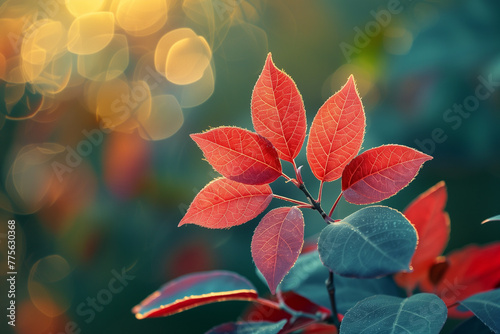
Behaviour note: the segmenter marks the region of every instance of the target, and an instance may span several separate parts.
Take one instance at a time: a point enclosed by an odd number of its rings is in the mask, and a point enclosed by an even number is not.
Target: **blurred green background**
[[[483,0],[322,1],[270,0],[167,0],[168,16],[151,31],[136,31],[119,19],[121,2],[141,9],[159,5],[153,1],[101,1],[97,9],[69,10],[63,1],[4,1],[0,8],[0,35],[5,36],[16,30],[25,41],[34,33],[24,34],[26,15],[61,22],[66,31],[81,12],[110,11],[117,17],[114,34],[123,34],[129,44],[114,56],[116,61],[128,57],[125,66],[84,69],[79,62],[88,61],[94,66],[103,59],[88,60],[82,51],[59,51],[41,65],[41,74],[32,69],[40,65],[27,54],[28,42],[19,42],[21,49],[12,48],[12,39],[0,39],[0,109],[0,224],[1,308],[6,307],[6,221],[17,220],[17,324],[14,333],[128,333],[201,333],[222,322],[234,321],[245,307],[245,302],[231,302],[206,306],[166,318],[136,320],[130,309],[165,282],[188,272],[217,269],[232,270],[248,277],[265,294],[267,290],[256,276],[250,253],[251,235],[259,219],[228,230],[210,230],[191,225],[176,228],[193,197],[216,175],[188,134],[225,124],[252,129],[249,99],[268,52],[272,52],[275,64],[293,77],[304,99],[309,125],[320,105],[343,85],[351,72],[356,78],[367,116],[367,129],[363,149],[389,143],[408,145],[434,156],[406,189],[382,203],[402,211],[416,196],[441,180],[446,182],[449,195],[447,209],[451,218],[451,237],[447,251],[472,243],[484,244],[499,239],[500,224],[479,225],[482,220],[499,214],[500,156],[500,3]],[[156,70],[158,86],[150,82],[145,117],[135,113],[133,125],[113,124],[103,131],[97,129],[105,116],[106,92],[124,82],[132,89],[146,68]],[[187,81],[169,76],[169,65],[144,67],[159,51],[159,38],[179,28],[190,28],[202,42],[182,51],[172,66],[196,77],[189,55],[208,60],[201,79]],[[312,212],[305,212],[306,236],[314,237],[325,224]],[[304,201],[301,193],[281,179],[272,185],[274,192]],[[328,208],[339,194],[340,182],[325,185],[323,201]],[[127,276],[119,293],[109,293],[109,281],[124,271]],[[316,195],[319,184],[306,165],[302,171],[310,192]],[[359,208],[341,200],[334,218],[342,218]],[[69,152],[80,148],[85,154],[70,167],[67,159]],[[92,298],[107,300],[93,311],[90,305]],[[22,81],[14,75],[15,63],[22,70]],[[296,163],[306,164],[305,148]],[[61,74],[69,73],[69,80],[62,85]],[[465,105],[461,113],[453,111],[454,105]],[[477,86],[483,84],[479,92],[488,97],[478,99]],[[84,133],[94,133],[94,144]],[[8,330],[4,316],[0,328]],[[145,24],[138,10],[138,24]],[[197,89],[191,84],[203,81]],[[270,207],[281,204],[275,199]],[[289,164],[284,169],[292,174]]]

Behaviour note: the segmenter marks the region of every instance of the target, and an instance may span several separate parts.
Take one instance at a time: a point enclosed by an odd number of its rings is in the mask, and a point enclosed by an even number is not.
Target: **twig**
[[[272,196],[275,198],[290,202],[298,205],[304,207],[310,207],[311,205],[305,202],[300,201],[296,200],[286,197],[274,194]]]
[[[319,189],[317,202],[319,202],[320,204],[322,197],[322,193],[324,182],[325,181],[321,181]]]
[[[324,211],[321,206],[319,202],[314,199],[307,189],[303,183],[298,186],[298,187],[305,195],[308,199],[315,210],[318,211],[325,221],[327,223],[333,222],[332,221],[332,220]]]
[[[331,217],[337,205],[343,194],[343,192],[341,192],[333,205],[328,215],[328,217]]]
[[[332,317],[333,323],[339,332],[340,328],[340,322],[338,318],[338,314],[336,304],[335,295],[334,276],[332,271],[329,271],[329,276],[325,283],[328,292],[332,310]]]

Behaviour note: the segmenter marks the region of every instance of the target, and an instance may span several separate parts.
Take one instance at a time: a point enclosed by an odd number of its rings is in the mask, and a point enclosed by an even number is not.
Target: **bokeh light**
[[[39,260],[31,267],[28,283],[28,290],[30,295],[31,301],[39,311],[51,318],[57,317],[67,311],[71,304],[73,291],[68,276],[71,272],[69,264],[64,258],[58,255],[50,255]]]
[[[77,17],[81,15],[99,11],[104,5],[106,1],[104,0],[65,0],[65,4],[67,9],[73,16]]]
[[[267,47],[266,33],[254,24],[259,18],[262,6],[245,1],[232,3],[216,3],[206,0],[165,1],[161,0],[138,1],[134,0],[92,1],[70,0],[41,3],[39,8],[34,8],[29,0],[15,4],[10,0],[2,5],[0,23],[7,33],[0,36],[0,78],[5,81],[0,85],[4,107],[0,108],[5,119],[32,119],[44,122],[60,114],[61,104],[73,96],[82,98],[85,108],[105,125],[103,129],[125,133],[138,132],[143,139],[156,141],[170,137],[182,127],[184,109],[200,106],[213,94],[215,87],[215,73],[213,52],[225,42],[227,46],[223,56],[229,60],[245,59],[251,54],[265,54]],[[140,92],[140,101],[134,101],[134,93]],[[164,109],[161,103],[169,103]]]
[[[90,80],[99,81],[107,81],[115,78],[124,72],[129,64],[129,55],[128,42],[126,36],[121,34],[115,34],[109,44],[104,49],[97,53],[88,55],[78,55],[78,73],[83,77]]]
[[[59,197],[59,192],[53,190],[58,188],[54,186],[57,181],[50,164],[57,154],[61,153],[64,149],[61,145],[50,143],[45,143],[41,145],[28,145],[22,148],[17,155],[9,172],[7,182],[10,198],[19,200],[15,203],[20,208],[22,213],[32,213],[38,211],[41,207],[49,206]]]
[[[135,36],[143,36],[152,34],[159,30],[166,23],[168,11],[167,4],[169,2],[162,0],[124,0],[120,1],[114,1],[116,4],[115,14],[119,25],[122,28],[128,33]]]

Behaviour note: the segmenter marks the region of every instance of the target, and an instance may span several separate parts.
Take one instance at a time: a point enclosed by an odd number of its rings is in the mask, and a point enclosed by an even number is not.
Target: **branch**
[[[332,311],[332,317],[333,323],[339,332],[340,328],[340,323],[338,317],[337,307],[336,306],[335,295],[334,276],[332,271],[329,271],[329,276],[325,283],[329,295]]]
[[[316,201],[309,192],[303,183],[298,186],[298,187],[305,195],[308,199],[313,207],[314,210],[318,211],[325,221],[327,223],[333,222],[332,221],[332,219],[325,213],[320,204],[320,202]]]

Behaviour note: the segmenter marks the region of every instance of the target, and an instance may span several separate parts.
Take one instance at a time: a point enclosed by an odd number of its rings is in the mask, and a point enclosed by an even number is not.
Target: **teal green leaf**
[[[484,224],[488,222],[496,221],[500,221],[500,215],[499,215],[492,217],[485,220],[480,224]]]
[[[288,320],[282,320],[276,323],[268,322],[248,322],[228,323],[220,325],[209,330],[206,334],[275,334],[279,333],[284,326]]]
[[[416,231],[412,224],[399,211],[383,206],[372,206],[361,209],[340,221],[329,225],[323,229],[319,237],[318,248],[320,258],[324,265],[340,276],[364,278],[376,278],[401,271],[410,270],[410,262],[417,244],[417,236]]]
[[[390,333],[435,334],[439,333],[447,318],[447,307],[441,299],[433,294],[425,293],[417,294],[405,299],[396,297],[381,295],[372,296],[358,303],[346,313],[342,321],[340,329],[341,334],[382,334]]]
[[[297,261],[280,285],[281,291],[293,291],[307,298],[317,304],[328,308],[332,307],[326,290],[325,282],[328,276],[328,269],[320,262],[318,251],[314,251],[300,255]],[[381,294],[399,296],[400,291],[391,276],[375,279],[363,279],[351,278],[334,275],[335,290],[337,309],[343,315],[358,302],[366,298],[377,294]]]
[[[465,307],[472,312],[485,324],[492,330],[496,333],[500,333],[500,289],[493,290],[476,294],[460,302],[461,305]]]

